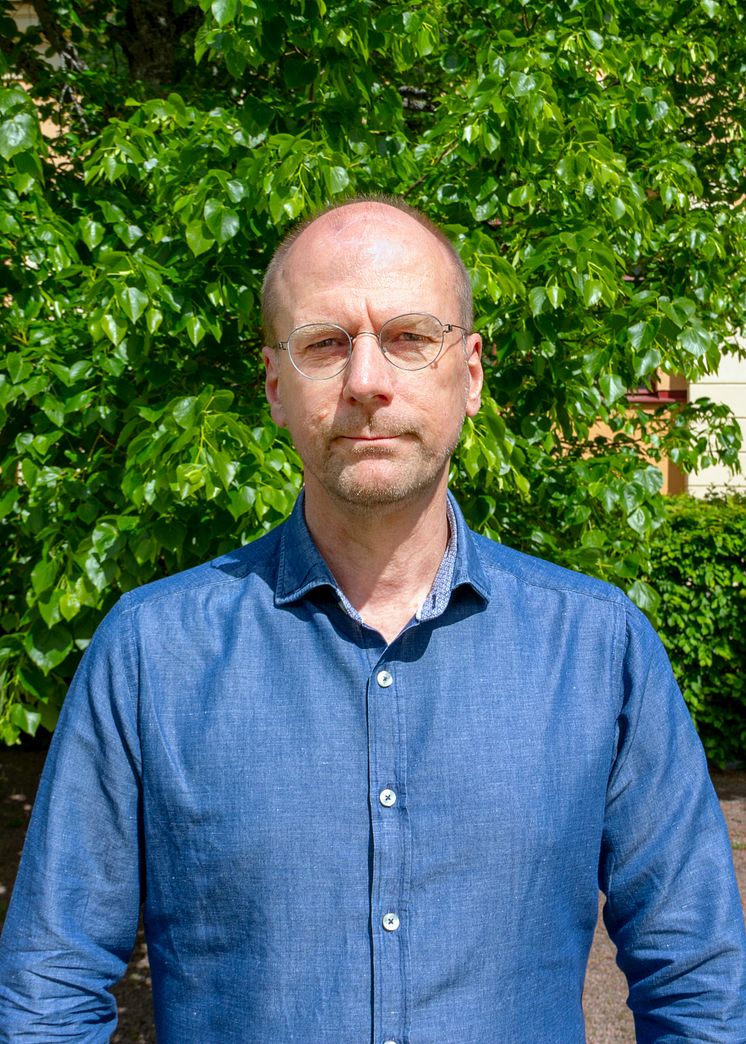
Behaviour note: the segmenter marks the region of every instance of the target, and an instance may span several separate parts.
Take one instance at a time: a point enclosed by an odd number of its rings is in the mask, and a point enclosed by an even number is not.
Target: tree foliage
[[[658,369],[695,378],[716,368],[744,311],[743,98],[746,16],[737,0],[518,2],[435,0],[431,3],[232,0],[35,1],[39,25],[21,32],[9,17],[13,4],[0,0],[0,240],[2,287],[0,581],[1,740],[53,725],[68,679],[98,620],[120,592],[255,537],[285,516],[300,485],[299,461],[283,433],[273,429],[263,406],[258,301],[261,273],[280,235],[309,210],[352,193],[392,192],[423,208],[451,233],[472,273],[491,389],[481,415],[466,428],[451,480],[472,524],[495,537],[618,582],[649,610],[656,595],[644,581],[650,536],[663,519],[657,463],[664,454],[686,469],[737,460],[738,430],[727,410],[704,401],[653,414],[629,406],[626,390],[652,382]]]

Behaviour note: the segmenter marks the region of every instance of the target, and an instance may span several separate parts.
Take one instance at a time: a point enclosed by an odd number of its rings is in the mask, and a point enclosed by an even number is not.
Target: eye
[[[336,349],[342,347],[347,351],[347,343],[342,341],[339,337],[328,336],[322,339],[313,341],[306,345],[306,350],[311,350]]]
[[[289,340],[291,354],[303,353],[309,355],[334,354],[346,354],[349,350],[349,340],[344,330],[333,325],[321,324],[309,324],[292,331]]]

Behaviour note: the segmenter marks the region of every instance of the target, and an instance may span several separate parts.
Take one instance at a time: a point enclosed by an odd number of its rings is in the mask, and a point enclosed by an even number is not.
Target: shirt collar
[[[275,604],[281,606],[301,600],[313,589],[325,586],[331,588],[346,611],[355,618],[359,616],[344,595],[316,546],[306,524],[304,514],[304,494],[302,490],[291,514],[282,529],[280,544]],[[428,620],[439,616],[446,608],[452,593],[458,587],[469,586],[486,602],[490,597],[490,589],[479,555],[474,535],[468,527],[454,497],[448,492],[449,541],[431,589],[418,615],[419,620]]]

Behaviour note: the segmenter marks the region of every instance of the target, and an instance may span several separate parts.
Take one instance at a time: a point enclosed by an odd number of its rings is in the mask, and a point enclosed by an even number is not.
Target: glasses
[[[293,366],[305,377],[312,380],[330,379],[343,371],[349,363],[354,341],[363,334],[375,337],[383,356],[394,366],[403,370],[414,371],[426,368],[436,361],[443,348],[445,334],[458,330],[462,331],[462,340],[467,329],[457,324],[444,324],[435,316],[425,313],[411,313],[390,319],[382,325],[378,333],[371,331],[361,331],[353,337],[341,326],[331,323],[313,323],[300,326],[293,330],[285,341],[277,342],[277,348],[287,351]]]

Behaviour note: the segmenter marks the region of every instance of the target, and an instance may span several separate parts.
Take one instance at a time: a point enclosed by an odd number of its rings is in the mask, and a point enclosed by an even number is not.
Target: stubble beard
[[[361,451],[356,460],[343,459],[333,451],[331,442],[318,467],[312,469],[315,477],[330,497],[356,512],[366,514],[386,506],[401,505],[416,500],[437,485],[447,470],[461,434],[462,421],[455,436],[447,446],[437,451],[425,445],[416,433],[408,432],[396,433],[411,440],[413,444],[405,459],[396,460],[394,454],[379,450]],[[381,469],[385,474],[364,475],[366,456],[369,461],[389,462],[389,466]]]

